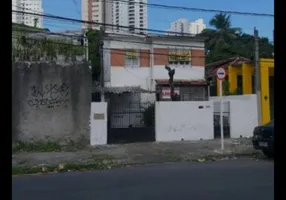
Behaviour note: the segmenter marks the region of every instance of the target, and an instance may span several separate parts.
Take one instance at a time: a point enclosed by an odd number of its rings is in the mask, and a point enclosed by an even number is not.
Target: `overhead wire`
[[[43,14],[33,13],[22,11],[18,11],[12,10],[12,12],[20,13],[25,14],[32,15],[43,16],[52,19],[66,21],[81,23],[92,24],[104,26],[116,27],[121,28],[129,29],[130,28],[129,26],[113,25],[115,24],[102,23],[90,21],[88,21],[76,19],[64,17],[52,15]],[[176,35],[182,35],[182,33],[181,32],[167,31],[153,29],[149,29],[137,27],[132,27],[134,30],[147,31],[161,33],[166,33]],[[195,36],[195,34],[185,33],[184,32],[184,36],[191,36],[191,37]],[[142,34],[145,35],[147,34]]]
[[[110,24],[94,22],[87,21],[76,19],[69,18],[58,16],[53,15],[49,14],[43,14],[33,13],[22,11],[18,11],[12,10],[12,12],[14,12],[24,14],[41,16],[56,20],[60,20],[64,22],[68,21],[72,22],[81,23],[93,24],[100,25],[105,25],[115,27],[131,28],[128,26],[121,26]],[[84,37],[81,35],[68,35],[59,33],[45,32],[43,33],[53,35],[59,35],[69,37]],[[195,47],[197,46],[192,45],[193,46],[179,45],[169,45],[167,46],[184,47]],[[144,30],[150,30],[156,32],[166,32],[166,31],[151,29],[143,29]],[[146,44],[146,42],[136,41],[131,41],[131,43]],[[114,41],[127,42],[123,40],[109,39],[109,41]],[[167,33],[180,34],[182,33],[176,32],[169,32]],[[166,47],[166,44],[153,43],[153,44],[160,45],[165,45]],[[134,29],[140,29],[142,32],[142,29],[143,28],[134,27]],[[204,47],[198,46],[197,47],[202,48]],[[44,32],[40,32],[38,33],[42,33]],[[189,35],[193,36],[192,34]],[[114,1],[116,2],[118,0]],[[33,31],[34,33],[36,32],[34,31]],[[188,35],[190,34],[185,34]],[[109,0],[105,0],[107,1]]]
[[[261,17],[274,17],[274,14],[270,13],[264,13],[250,12],[246,12],[227,10],[210,9],[206,8],[188,7],[183,6],[171,5],[165,4],[149,3],[134,1],[130,2],[129,0],[100,0],[98,1],[115,3],[130,4],[128,3],[138,4],[144,6],[162,9],[179,10],[189,11],[194,12],[199,12],[218,13],[222,13],[234,15],[254,16]]]
[[[46,17],[48,18],[59,19],[68,21],[72,21],[80,23],[84,23],[94,25],[104,26],[111,27],[124,28],[128,29],[131,27],[127,26],[117,25],[106,23],[102,23],[91,21],[82,20],[78,19],[64,17],[58,16],[54,16],[45,14],[33,13],[29,12],[12,10],[12,12],[23,14],[33,15],[37,16]],[[177,34],[181,34],[180,32],[168,31],[158,30],[154,29],[142,28],[136,27],[132,27],[132,29],[136,30],[140,30],[141,32],[146,31],[158,33],[162,33]],[[189,36],[194,36],[194,34],[187,33],[184,35]]]
[[[138,49],[137,54],[138,52],[138,58],[143,58],[150,59],[150,55],[168,56],[170,55],[167,53],[158,53],[152,52],[154,53],[148,52],[147,54],[144,50],[144,52],[140,51],[145,49]],[[117,49],[115,50],[111,48],[103,48],[104,51],[110,53],[110,51],[114,51],[113,53],[117,55],[126,55],[126,53],[129,49],[128,48],[124,49]],[[86,48],[85,46],[73,44],[71,43],[67,43],[51,41],[48,41],[48,43],[55,44],[71,46],[77,46],[79,47]],[[191,58],[206,58],[206,56],[193,56],[192,54]],[[174,55],[174,57],[183,57],[179,55],[178,55]],[[159,58],[153,57],[154,60],[159,60]],[[18,37],[13,37],[13,38],[17,39],[21,39]],[[26,38],[29,40],[35,40],[31,38],[30,38]],[[186,51],[188,50],[187,48]],[[90,53],[92,53],[91,51]],[[268,62],[267,60],[266,62]]]
[[[31,30],[14,30],[12,31],[26,32],[38,34],[49,35],[59,36],[66,37],[82,39],[88,38],[81,34],[77,34],[76,36],[75,32],[74,35],[69,35],[72,34],[73,34],[71,31],[70,34],[61,33],[55,32],[47,32]],[[169,44],[157,42],[148,43],[147,41],[131,41],[129,40],[130,43],[139,44],[150,44],[162,46],[176,47],[183,48],[204,48],[203,46],[199,45],[187,45],[173,44]],[[103,39],[106,41],[116,41],[125,43],[127,41],[122,39],[108,38]]]
[[[236,15],[252,16],[267,17],[274,17],[274,14],[266,13],[245,12],[235,11],[220,10],[212,9],[201,8],[189,7],[179,6],[163,4],[147,3],[134,1],[135,4],[138,4],[146,6],[159,8],[170,9],[180,10],[200,12],[218,13],[222,13]],[[131,1],[125,0],[104,0],[102,1],[117,2],[123,2],[128,3]]]

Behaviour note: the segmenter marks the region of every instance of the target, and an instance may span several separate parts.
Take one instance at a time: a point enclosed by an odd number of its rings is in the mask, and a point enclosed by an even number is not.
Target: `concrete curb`
[[[207,154],[203,154],[187,156],[181,155],[182,156],[172,155],[176,157],[166,157],[155,161],[153,160],[147,160],[143,159],[142,161],[126,160],[115,159],[110,160],[106,160],[91,162],[63,162],[56,165],[51,165],[47,164],[43,165],[28,166],[22,165],[12,165],[12,169],[18,169],[18,171],[23,171],[27,170],[33,171],[33,173],[18,173],[12,176],[24,175],[29,174],[43,174],[60,172],[79,171],[75,169],[79,167],[86,168],[84,171],[93,170],[106,170],[126,167],[133,166],[141,166],[154,164],[171,163],[176,163],[180,162],[187,163],[210,162],[214,162],[216,161],[237,159],[242,157],[255,158],[259,158],[263,155],[259,152],[254,150],[250,151],[241,152],[237,153],[233,152],[222,153],[214,152]],[[57,170],[58,166],[64,163],[67,165],[71,165],[75,168],[69,168],[62,170]],[[50,168],[54,170],[49,172],[50,171],[43,172],[41,167]],[[96,168],[90,167],[94,165],[95,166],[101,165],[101,168]],[[36,167],[38,170],[37,172]]]

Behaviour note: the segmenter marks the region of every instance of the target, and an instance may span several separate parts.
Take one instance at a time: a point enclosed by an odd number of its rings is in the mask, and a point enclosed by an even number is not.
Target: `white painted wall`
[[[126,38],[126,36],[118,36],[112,40],[108,40],[104,41],[105,54],[104,55],[104,66],[105,86],[110,87],[138,86],[144,89],[151,90],[155,91],[155,85],[154,80],[159,79],[169,79],[168,73],[163,65],[154,65],[153,61],[149,64],[153,67],[137,67],[139,68],[125,67],[111,66],[110,57],[110,53],[109,49],[147,49],[151,50],[155,48],[175,48],[169,45],[180,45],[180,48],[184,48],[181,46],[186,46],[186,49],[204,49],[204,42],[197,41],[191,40],[187,41],[183,40],[179,42],[177,41],[167,40],[164,38],[157,38],[152,44],[144,43],[144,37],[135,37],[130,35],[130,38]],[[205,73],[204,67],[194,66],[182,66],[180,67],[176,67],[175,79],[194,80],[199,80],[204,79]]]
[[[257,104],[256,96],[255,94],[253,95],[245,95],[225,96],[224,95],[223,100],[231,102],[230,103],[230,137],[232,138],[247,137],[252,136],[254,127],[258,126]],[[219,97],[210,97],[210,100],[217,101],[219,100]]]
[[[105,102],[101,102],[97,103],[93,102],[91,104],[90,124],[90,145],[103,145],[107,144],[107,103]],[[104,115],[104,119],[96,119],[95,115],[97,114]]]
[[[114,86],[140,86],[144,89],[149,89],[147,90],[153,89],[154,91],[155,87],[151,88],[150,83],[150,71],[151,69],[147,67],[136,68],[120,67],[111,67],[111,85]],[[176,68],[175,79],[195,80],[199,80],[204,79],[204,67],[200,67],[192,66],[193,67],[180,68]],[[168,73],[164,66],[157,66],[153,67],[153,78],[154,80],[159,79],[169,79]],[[154,83],[153,86],[155,85]]]
[[[155,108],[156,114],[156,128],[156,141],[166,142],[173,141],[189,140],[212,139],[214,138],[213,117],[213,101],[204,101],[202,102],[156,102]],[[199,106],[204,107],[199,110]]]

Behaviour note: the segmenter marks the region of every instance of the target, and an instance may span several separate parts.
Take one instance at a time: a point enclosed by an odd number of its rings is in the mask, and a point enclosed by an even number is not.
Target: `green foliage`
[[[99,31],[91,29],[89,29],[87,33],[88,44],[89,58],[92,68],[92,80],[99,81],[100,71],[100,58],[98,50],[99,50]]]
[[[144,121],[145,125],[150,126],[154,126],[155,124],[155,104],[151,104],[148,108],[145,109],[144,114]]]
[[[29,143],[21,142],[20,141],[13,145],[12,150],[13,153],[20,152],[49,152],[60,151],[62,150],[62,146],[55,142],[54,142],[49,141],[45,142]]]
[[[254,39],[253,35],[245,34],[247,33],[242,33],[241,28],[233,27],[231,25],[231,16],[227,14],[219,13],[214,16],[210,21],[210,25],[214,27],[214,29],[206,29],[200,34],[208,38],[205,43],[206,49],[206,62],[209,63],[225,59],[236,56],[244,57],[253,60],[254,56]],[[267,58],[273,58],[274,46],[266,37],[260,37],[259,40],[260,53],[260,57]]]
[[[241,94],[241,92],[242,88],[239,88],[239,87],[234,90],[236,91],[230,91],[229,86],[229,82],[228,80],[224,80],[222,85],[223,87],[223,95],[226,96],[233,95],[237,95]]]
[[[43,32],[47,32],[47,30],[41,29],[36,28],[23,25],[14,25],[12,29],[12,50],[13,56],[21,59],[28,60],[39,60],[44,57],[51,59],[56,59],[58,55],[66,56],[66,59],[75,56],[83,56],[85,52],[84,47],[79,45],[74,45],[71,38],[46,38],[48,37],[41,38],[37,37],[37,38],[29,36],[29,34],[33,33]]]

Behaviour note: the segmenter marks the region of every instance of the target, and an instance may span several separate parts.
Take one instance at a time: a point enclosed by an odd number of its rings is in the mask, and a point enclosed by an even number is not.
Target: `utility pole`
[[[259,36],[258,31],[255,27],[254,29],[254,33],[255,49],[255,85],[257,100],[257,107],[258,121],[258,125],[262,125],[262,120],[261,103],[261,93],[260,70],[260,66],[259,49]]]
[[[103,31],[107,30],[106,29],[106,26],[105,28],[106,24],[106,2],[107,1],[103,0]]]
[[[100,27],[99,43],[99,47],[100,63],[100,78],[101,94],[101,102],[105,102],[105,98],[104,83],[104,55],[103,50],[104,44],[103,40],[104,36],[104,28],[102,27]]]
[[[89,63],[89,56],[88,43],[88,39],[87,30],[84,30],[84,35],[83,33],[84,37],[84,45],[86,50],[85,51],[85,57],[87,62]]]

